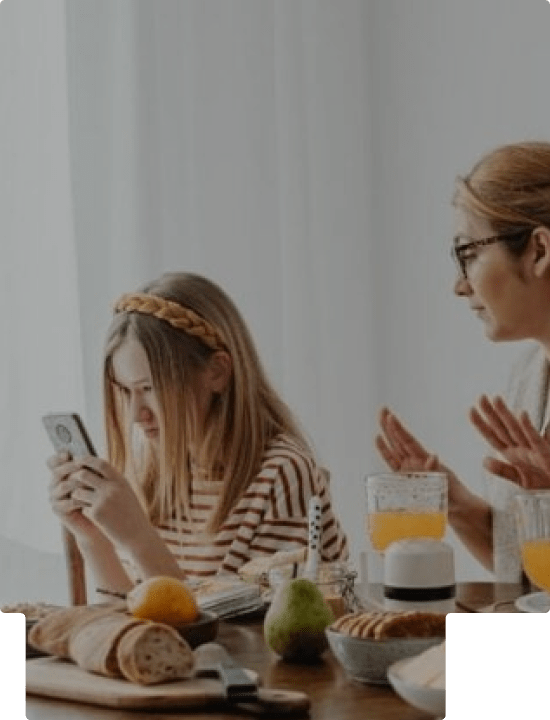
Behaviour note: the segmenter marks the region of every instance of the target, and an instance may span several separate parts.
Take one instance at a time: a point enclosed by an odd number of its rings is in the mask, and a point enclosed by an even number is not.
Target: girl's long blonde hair
[[[206,533],[215,533],[221,526],[260,468],[267,442],[281,432],[291,437],[306,453],[311,453],[308,443],[289,409],[269,383],[250,334],[241,315],[229,297],[213,282],[201,276],[188,273],[167,273],[138,291],[161,297],[194,312],[217,330],[232,361],[231,377],[224,391],[213,397],[203,428],[198,427],[195,395],[196,379],[215,351],[197,338],[152,315],[135,312],[116,313],[108,332],[104,364],[104,401],[108,456],[111,463],[132,482],[152,521],[159,523],[166,519],[181,519],[183,513],[191,520],[190,503],[191,461],[197,463],[206,477],[223,477],[223,489],[217,506],[206,527]],[[115,352],[128,337],[134,337],[144,349],[150,366],[152,383],[160,406],[158,451],[145,437],[136,442],[125,398],[113,379],[112,357]]]

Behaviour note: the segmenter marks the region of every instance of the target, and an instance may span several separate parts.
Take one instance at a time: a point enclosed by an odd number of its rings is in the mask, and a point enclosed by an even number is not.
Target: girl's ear
[[[227,351],[223,350],[217,350],[209,359],[207,374],[209,388],[214,393],[222,393],[227,386],[232,375],[233,370],[231,357]]]
[[[544,226],[540,226],[535,229],[532,234],[532,263],[533,274],[537,277],[542,277],[550,272],[550,229]]]

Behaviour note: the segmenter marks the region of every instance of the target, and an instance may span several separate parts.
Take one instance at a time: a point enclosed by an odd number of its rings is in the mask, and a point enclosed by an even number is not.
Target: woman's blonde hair
[[[453,203],[470,213],[488,221],[498,234],[517,234],[516,239],[512,238],[506,244],[513,253],[521,254],[525,248],[531,233],[536,227],[543,226],[550,228],[550,142],[527,141],[518,143],[500,146],[482,157],[474,166],[468,175],[457,178]]]
[[[130,479],[153,521],[182,517],[182,510],[190,521],[190,500],[191,462],[196,462],[206,477],[223,477],[223,489],[216,509],[206,526],[206,533],[214,533],[219,529],[260,468],[267,442],[280,433],[291,436],[306,452],[310,452],[308,444],[291,412],[268,381],[251,336],[241,315],[229,297],[213,282],[201,276],[188,273],[167,273],[141,289],[140,293],[169,301],[202,318],[223,342],[223,347],[232,360],[231,376],[224,391],[213,397],[203,429],[197,426],[195,393],[196,379],[216,350],[200,338],[154,315],[143,312],[122,310],[115,315],[108,333],[104,364],[104,400],[108,455],[111,463]],[[123,393],[113,380],[112,355],[128,337],[134,337],[144,349],[150,366],[152,383],[160,406],[160,435],[158,449],[144,438],[137,444]]]

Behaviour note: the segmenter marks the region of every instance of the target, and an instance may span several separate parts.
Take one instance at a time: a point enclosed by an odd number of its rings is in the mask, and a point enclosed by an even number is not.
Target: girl
[[[526,142],[500,147],[483,157],[466,177],[457,180],[454,203],[456,210],[456,234],[453,241],[452,253],[457,265],[456,295],[467,300],[471,309],[484,324],[486,335],[493,341],[535,340],[536,345],[513,374],[510,390],[511,411],[501,397],[492,401],[484,395],[470,413],[473,424],[505,459],[490,458],[485,461],[485,468],[505,479],[494,482],[494,507],[469,491],[456,475],[430,454],[386,407],[380,417],[381,433],[376,440],[377,447],[391,468],[435,469],[447,472],[449,479],[449,520],[457,533],[474,555],[501,580],[515,581],[521,576],[521,565],[512,506],[513,495],[520,491],[518,485],[529,488],[550,486],[550,458],[544,455],[546,444],[539,435],[548,429],[550,334],[550,142]],[[526,411],[519,419],[513,414]]]
[[[322,555],[325,560],[347,559],[347,540],[332,510],[327,477],[316,463],[313,453],[291,413],[269,383],[248,330],[232,300],[216,285],[202,276],[174,272],[146,285],[139,293],[123,295],[115,304],[115,313],[107,338],[104,366],[104,398],[108,461],[90,456],[75,462],[59,454],[47,461],[52,471],[51,504],[75,539],[100,588],[125,593],[134,585],[129,566],[141,580],[158,574],[197,579],[220,572],[234,572],[251,558],[302,547],[307,543],[309,498],[315,494],[322,498]]]

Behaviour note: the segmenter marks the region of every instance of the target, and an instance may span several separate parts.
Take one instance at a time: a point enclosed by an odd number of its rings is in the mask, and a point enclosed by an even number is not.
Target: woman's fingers
[[[483,467],[490,473],[508,480],[517,484],[521,484],[521,476],[515,466],[492,457],[486,457],[483,461]]]
[[[377,435],[375,439],[375,445],[382,457],[390,468],[394,471],[398,470],[400,465],[399,461],[381,435]]]
[[[469,413],[469,420],[491,446],[492,447],[499,452],[505,449],[507,446],[493,430],[492,426],[487,423],[476,407],[471,407]]]
[[[501,452],[512,447],[529,447],[529,440],[522,423],[510,410],[502,398],[498,395],[492,402],[486,395],[482,395],[478,402],[478,407],[471,408],[469,416],[472,423],[495,450]]]
[[[520,416],[519,420],[527,441],[529,447],[535,452],[536,452],[544,468],[550,472],[550,443],[548,439],[537,431],[526,412],[522,412]]]
[[[429,472],[433,472],[438,470],[440,465],[439,460],[437,455],[430,454],[426,460],[424,466],[424,470]]]
[[[471,422],[493,448],[500,452],[504,449],[509,446],[509,439],[508,434],[498,415],[494,410],[491,402],[486,395],[482,395],[477,402],[479,407],[473,407],[470,409],[469,416]]]
[[[427,451],[409,431],[405,427],[392,412],[385,407],[381,414],[380,419],[381,425],[385,433],[390,439],[395,448],[397,448],[402,457],[412,457],[425,459],[428,455]]]
[[[499,395],[493,400],[493,407],[502,424],[505,428],[512,443],[518,446],[523,447],[528,446],[528,440],[521,424],[518,419],[510,410],[504,401]]]

